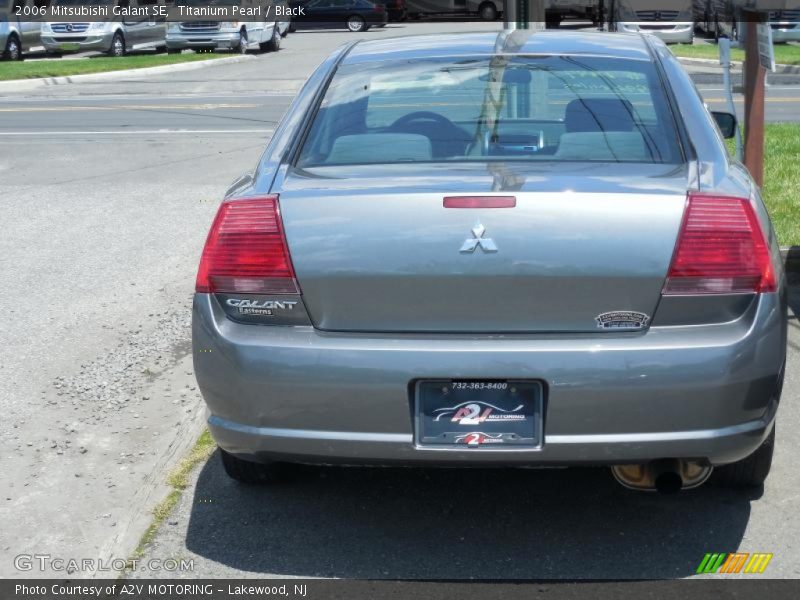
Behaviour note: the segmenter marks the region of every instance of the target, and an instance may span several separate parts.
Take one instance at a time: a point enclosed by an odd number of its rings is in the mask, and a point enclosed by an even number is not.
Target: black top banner
[[[340,19],[340,11],[393,10],[402,4],[408,14],[451,20],[480,20],[479,9],[484,0],[355,0],[0,0],[0,19],[35,22],[91,22],[114,21],[137,22],[148,20],[153,22],[218,21],[275,21],[308,20],[319,22]],[[800,0],[521,0],[491,0],[497,7],[499,19],[511,3],[525,8],[513,13],[528,15],[531,21],[546,20],[556,16],[563,18],[588,18],[597,24],[617,22],[712,21],[728,23],[762,20],[795,22],[800,21]]]

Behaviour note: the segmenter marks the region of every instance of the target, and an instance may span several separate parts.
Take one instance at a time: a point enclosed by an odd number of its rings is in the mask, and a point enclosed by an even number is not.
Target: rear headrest
[[[632,131],[634,127],[633,108],[629,101],[616,98],[586,98],[573,100],[567,105],[565,113],[565,127],[567,132],[627,131]]]
[[[584,161],[606,161],[610,162],[625,161],[653,161],[645,145],[642,135],[638,132],[615,132],[581,132],[565,133],[561,135],[558,149],[555,154],[556,158],[564,160]]]
[[[332,164],[386,163],[428,161],[432,159],[432,147],[429,138],[418,134],[396,133],[375,133],[369,134],[346,135],[336,138],[332,148],[325,162]]]

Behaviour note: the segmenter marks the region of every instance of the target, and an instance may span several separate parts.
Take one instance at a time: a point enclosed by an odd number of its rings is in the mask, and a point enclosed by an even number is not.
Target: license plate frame
[[[473,379],[442,379],[417,380],[414,385],[414,443],[417,448],[478,451],[539,450],[543,443],[544,386],[539,380]]]

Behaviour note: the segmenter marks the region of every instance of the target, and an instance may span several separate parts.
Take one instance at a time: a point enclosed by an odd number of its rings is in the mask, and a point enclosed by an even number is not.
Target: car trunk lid
[[[281,210],[290,251],[305,304],[316,328],[333,331],[493,333],[554,332],[601,332],[611,329],[639,329],[646,327],[657,306],[674,249],[686,201],[688,170],[686,166],[585,164],[527,166],[487,165],[482,171],[473,165],[415,165],[338,167],[290,171],[280,184]],[[514,196],[516,206],[504,208],[444,208],[444,197]]]

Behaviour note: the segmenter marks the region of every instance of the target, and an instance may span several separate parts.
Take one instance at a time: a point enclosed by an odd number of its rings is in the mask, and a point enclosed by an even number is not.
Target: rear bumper
[[[666,43],[692,43],[694,35],[694,24],[690,22],[667,23],[662,26],[656,25],[652,22],[622,22],[617,24],[620,32],[635,32],[648,33],[657,37]],[[651,29],[649,27],[658,27]]]
[[[739,460],[757,448],[772,428],[778,406],[777,383],[785,353],[785,306],[775,293],[752,303],[746,314],[735,322],[708,326],[652,328],[644,333],[602,335],[466,336],[351,334],[324,333],[309,327],[277,327],[237,324],[227,319],[212,296],[200,294],[194,299],[193,344],[196,377],[210,412],[209,425],[218,444],[230,453],[257,460],[360,464],[523,465],[620,464],[663,458],[688,458],[722,464]],[[546,387],[544,442],[539,450],[467,450],[419,448],[413,442],[411,389],[416,378],[535,379],[543,381]]]
[[[399,434],[324,431],[255,427],[232,422],[213,415],[208,420],[209,429],[219,446],[231,453],[260,461],[278,460],[326,464],[391,464],[456,466],[460,465],[513,466],[601,464],[605,465],[630,464],[667,457],[707,460],[712,464],[724,464],[746,457],[763,442],[774,424],[774,410],[770,410],[763,418],[736,426],[707,430],[644,434],[579,435],[547,436],[546,446],[540,450],[524,451],[475,451],[424,449],[414,447],[411,433]]]

